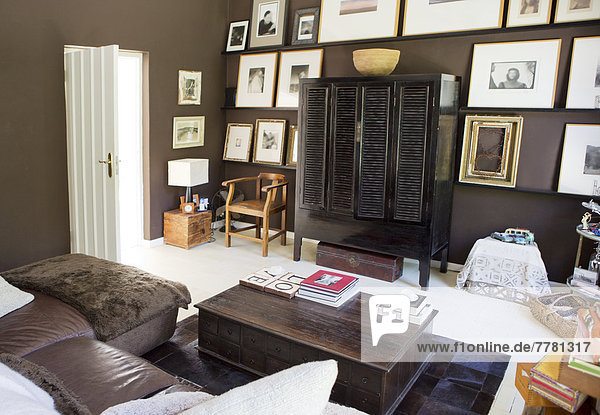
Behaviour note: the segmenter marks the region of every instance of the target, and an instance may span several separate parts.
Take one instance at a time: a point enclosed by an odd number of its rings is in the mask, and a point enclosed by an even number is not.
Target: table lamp
[[[199,204],[198,195],[192,195],[192,187],[199,185],[209,183],[209,159],[189,159],[184,159],[168,161],[168,185],[173,186],[179,186],[186,187],[186,197],[180,196],[180,208],[183,213],[193,213]]]

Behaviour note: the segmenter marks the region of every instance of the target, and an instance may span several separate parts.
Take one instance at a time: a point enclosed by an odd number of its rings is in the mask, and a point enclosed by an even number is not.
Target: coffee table
[[[416,355],[416,342],[428,342],[437,310],[433,312],[422,325],[410,325],[406,334],[387,334],[380,341],[384,348],[393,345],[394,357],[391,362],[375,363],[361,361],[361,337],[370,342],[370,331],[368,318],[361,319],[361,304],[368,300],[369,295],[359,294],[338,309],[307,300],[296,298],[290,300],[239,285],[195,305],[199,313],[198,350],[260,376],[271,374],[294,365],[310,361],[334,359],[338,362],[338,376],[331,395],[331,400],[373,414],[390,414],[394,411],[425,367],[430,356],[418,362],[411,362],[410,356]]]

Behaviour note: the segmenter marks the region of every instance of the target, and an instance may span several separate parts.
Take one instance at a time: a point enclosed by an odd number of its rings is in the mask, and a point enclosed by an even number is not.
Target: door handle
[[[99,163],[102,164],[106,164],[108,168],[108,177],[111,178],[112,178],[113,174],[113,164],[112,155],[109,151],[107,158],[107,160],[99,160]]]

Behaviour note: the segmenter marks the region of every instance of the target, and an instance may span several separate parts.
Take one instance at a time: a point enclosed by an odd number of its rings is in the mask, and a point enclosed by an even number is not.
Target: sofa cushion
[[[35,351],[26,356],[28,360],[45,367],[63,381],[64,385],[80,398],[92,413],[100,413],[107,408],[127,401],[146,397],[177,383],[177,379],[140,358],[96,340],[79,337],[61,341]]]
[[[70,337],[81,336],[95,338],[91,325],[84,316],[72,307],[53,297],[30,290],[23,290],[34,295],[35,300],[21,308],[10,313],[0,319],[0,353],[9,353],[22,356],[47,345]]]

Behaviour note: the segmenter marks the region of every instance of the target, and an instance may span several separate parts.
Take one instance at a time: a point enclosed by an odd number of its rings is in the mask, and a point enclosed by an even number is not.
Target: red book
[[[300,285],[306,287],[337,294],[343,291],[350,285],[356,282],[358,278],[347,275],[326,271],[318,271],[303,281]]]

